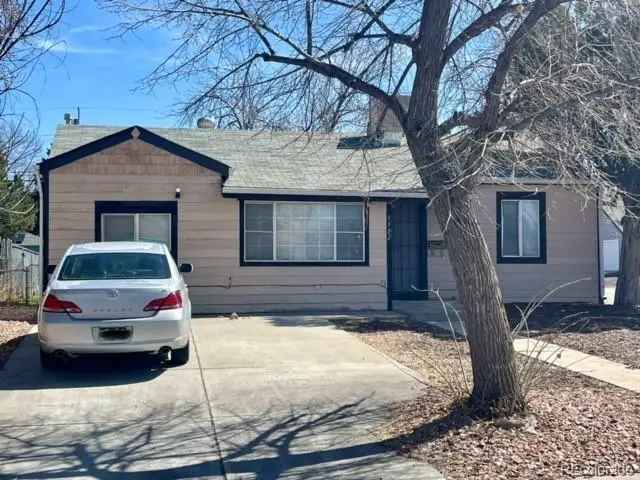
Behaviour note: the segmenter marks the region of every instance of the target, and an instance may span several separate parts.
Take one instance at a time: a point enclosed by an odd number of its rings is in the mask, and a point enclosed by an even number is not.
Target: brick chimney
[[[403,143],[404,139],[404,134],[400,124],[394,113],[390,110],[384,111],[384,105],[378,99],[370,98],[369,103],[369,113],[367,133],[369,137],[378,136],[379,140],[386,142],[390,141]],[[407,108],[409,103],[410,97],[407,95],[401,95],[397,97],[403,107]]]

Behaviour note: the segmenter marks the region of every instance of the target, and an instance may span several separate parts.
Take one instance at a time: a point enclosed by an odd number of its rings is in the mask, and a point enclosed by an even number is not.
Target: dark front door
[[[426,201],[422,199],[401,199],[391,202],[389,210],[390,240],[389,244],[390,254],[390,284],[391,298],[399,300],[422,300],[427,298],[426,288],[427,282],[426,247]]]

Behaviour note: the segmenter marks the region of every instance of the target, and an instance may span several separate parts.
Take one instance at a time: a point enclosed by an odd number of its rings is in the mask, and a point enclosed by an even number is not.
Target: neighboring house
[[[39,265],[40,245],[40,237],[28,232],[20,232],[15,234],[11,243],[12,253],[11,255],[13,268],[26,268]]]
[[[600,239],[602,243],[602,270],[604,275],[615,275],[619,272],[620,257],[622,242],[622,219],[624,215],[624,205],[619,201],[617,205],[605,206],[601,209],[600,216]]]
[[[349,143],[335,135],[314,135],[311,139],[298,134],[217,130],[211,128],[177,129],[64,125],[57,130],[50,158],[40,163],[43,197],[43,264],[53,266],[72,243],[111,240],[153,240],[166,242],[178,261],[194,263],[194,272],[186,276],[195,313],[357,309],[388,309],[396,299],[426,300],[428,289],[438,289],[445,298],[456,298],[455,282],[438,223],[431,212],[406,146],[398,145],[363,150],[348,149]],[[505,302],[525,302],[563,284],[586,278],[557,291],[549,300],[599,303],[602,296],[599,272],[598,209],[594,202],[584,207],[582,198],[546,180],[532,181],[516,187],[498,180],[483,184],[478,191],[481,206],[478,213],[491,254],[495,257]]]
[[[4,295],[8,293],[15,298],[24,295],[28,297],[36,296],[40,289],[40,237],[27,232],[18,232],[10,239],[0,239],[0,290]]]
[[[38,252],[40,244],[40,237],[31,233],[27,232],[18,232],[13,236],[12,240],[15,245],[20,245],[28,248]]]
[[[33,265],[37,266],[39,261],[39,245],[40,241],[39,237],[27,232],[19,232],[10,239],[0,239],[0,270],[4,271],[29,268]]]

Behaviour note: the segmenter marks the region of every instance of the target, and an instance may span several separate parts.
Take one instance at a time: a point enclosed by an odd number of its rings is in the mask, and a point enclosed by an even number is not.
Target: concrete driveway
[[[279,317],[215,318],[194,318],[192,330],[192,358],[186,366],[164,370],[142,359],[83,361],[68,371],[44,372],[39,368],[36,335],[29,335],[0,374],[0,478],[56,479],[63,478],[137,479],[141,478],[288,479],[429,479],[442,478],[432,467],[402,458],[375,441],[372,431],[388,420],[388,403],[417,395],[420,386],[409,373],[347,333],[334,328],[322,317]]]

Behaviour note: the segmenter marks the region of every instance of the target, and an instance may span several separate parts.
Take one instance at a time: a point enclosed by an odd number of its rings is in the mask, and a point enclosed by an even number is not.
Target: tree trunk
[[[640,217],[625,215],[622,222],[623,228],[621,253],[619,274],[616,285],[615,302],[616,305],[636,305],[640,304]]]
[[[518,376],[510,328],[503,302],[495,267],[478,221],[475,197],[468,194],[461,186],[434,198],[433,203],[436,215],[443,231],[456,280],[457,289],[463,310],[463,315],[469,343],[474,379],[474,385],[471,399],[472,405],[476,410],[485,414],[510,415],[524,410],[525,404]]]

